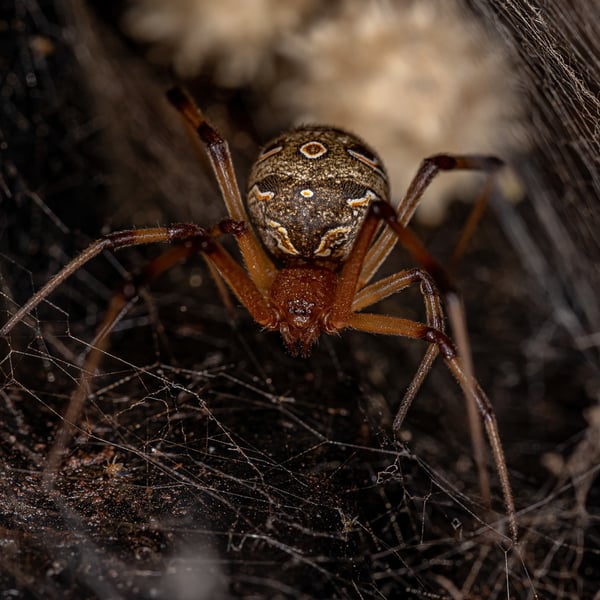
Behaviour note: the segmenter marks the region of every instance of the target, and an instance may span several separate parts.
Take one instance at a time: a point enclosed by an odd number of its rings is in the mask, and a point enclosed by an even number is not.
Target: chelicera
[[[318,126],[302,127],[279,136],[263,148],[249,175],[246,210],[240,194],[228,146],[187,94],[177,86],[167,93],[168,100],[184,116],[184,121],[204,144],[230,217],[207,229],[191,223],[116,232],[100,238],[61,270],[10,318],[0,331],[3,337],[67,278],[100,252],[141,244],[168,243],[175,246],[154,260],[113,298],[82,372],[89,373],[96,371],[110,331],[127,302],[138,293],[136,289],[189,256],[202,253],[216,277],[221,278],[261,327],[280,332],[290,353],[307,355],[321,333],[336,334],[346,329],[418,339],[430,344],[404,398],[394,422],[394,431],[399,430],[412,401],[439,353],[465,393],[477,406],[489,440],[502,491],[512,540],[517,541],[516,512],[495,414],[487,397],[471,374],[467,359],[458,353],[445,331],[441,295],[452,299],[455,292],[444,271],[407,227],[425,189],[438,172],[458,169],[481,170],[491,173],[502,164],[496,157],[476,155],[457,156],[439,155],[425,159],[396,210],[389,202],[389,186],[385,168],[376,153],[358,137],[336,128]],[[419,285],[426,309],[426,323],[362,311],[386,297],[414,285]],[[413,255],[420,267],[404,270],[370,283],[397,240]],[[89,390],[85,374],[71,402],[65,423],[75,423]],[[220,243],[218,237],[233,234],[243,258],[242,267]],[[66,426],[59,434],[55,447],[63,450],[70,434]]]

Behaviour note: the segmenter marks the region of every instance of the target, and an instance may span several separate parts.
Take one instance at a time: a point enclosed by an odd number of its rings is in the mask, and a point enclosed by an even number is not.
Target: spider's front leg
[[[467,400],[471,400],[482,418],[490,445],[501,486],[512,539],[516,544],[518,534],[514,501],[498,427],[491,404],[463,360],[458,355],[452,343],[445,333],[440,297],[435,285],[439,280],[451,293],[454,288],[444,270],[426,250],[415,235],[399,223],[397,215],[390,205],[382,201],[376,201],[371,206],[353,250],[353,254],[342,269],[330,322],[333,331],[348,327],[372,333],[400,336],[427,341],[430,346],[421,365],[406,394],[394,423],[395,428],[399,428],[414,397],[438,352],[442,354],[444,361],[459,383]],[[366,287],[355,293],[365,257],[372,243],[378,224],[383,220],[397,235],[399,240],[419,262],[428,266],[427,271],[417,269],[400,273]],[[427,312],[427,324],[390,316],[355,312],[393,293],[399,291],[416,282],[420,282]],[[480,468],[480,480],[484,499],[489,498],[489,483],[486,477],[482,481]]]
[[[265,326],[271,325],[274,318],[273,312],[251,278],[215,238],[225,234],[232,234],[237,237],[245,235],[246,223],[227,219],[208,230],[193,224],[176,224],[166,227],[129,230],[109,234],[92,244],[58,273],[12,316],[0,330],[0,336],[5,336],[60,285],[92,259],[105,250],[115,251],[125,247],[161,243],[179,243],[153,260],[133,278],[127,282],[113,295],[106,314],[98,329],[90,350],[83,364],[78,384],[72,395],[44,469],[46,485],[50,486],[72,435],[73,428],[77,426],[85,402],[91,391],[90,381],[98,369],[108,343],[110,333],[130,302],[138,295],[139,289],[186,258],[199,253],[212,263],[240,301],[249,311],[256,321]]]
[[[115,251],[129,246],[146,245],[158,243],[172,243],[178,240],[189,238],[195,235],[203,235],[207,232],[200,227],[190,224],[177,224],[167,227],[134,229],[108,234],[93,243],[85,250],[66,265],[55,275],[23,305],[18,309],[0,329],[0,337],[4,337],[58,287],[88,262],[106,250]]]
[[[125,247],[165,243],[180,243],[180,246],[160,256],[147,266],[138,277],[139,283],[153,279],[184,259],[196,253],[202,253],[211,258],[234,292],[258,322],[269,321],[271,313],[256,286],[246,273],[214,238],[224,234],[232,234],[239,238],[244,236],[247,228],[246,222],[227,219],[208,230],[192,223],[181,223],[163,227],[126,230],[105,235],[90,246],[70,262],[54,276],[23,305],[18,309],[0,329],[0,337],[4,337],[56,289],[83,266],[104,251],[116,251]]]
[[[365,313],[354,313],[348,319],[347,326],[361,331],[380,334],[401,336],[413,339],[420,339],[428,342],[439,350],[446,364],[458,382],[465,397],[472,397],[482,418],[491,449],[502,490],[512,540],[517,544],[518,534],[515,505],[507,467],[496,418],[491,403],[475,379],[468,375],[452,343],[445,333],[426,324],[391,316]]]
[[[352,304],[352,311],[358,312],[367,307],[372,305],[389,296],[419,283],[426,310],[427,325],[434,329],[444,332],[445,328],[444,317],[439,294],[432,278],[424,269],[414,268],[396,273],[364,288],[357,293]],[[393,423],[394,432],[398,434],[412,403],[431,368],[435,359],[439,353],[439,347],[435,344],[430,344],[414,376],[405,393]]]
[[[167,99],[179,112],[192,136],[192,140],[199,141],[206,152],[226,206],[231,219],[248,223],[249,219],[241,197],[228,144],[210,123],[188,93],[178,85],[167,91]],[[272,262],[266,254],[251,228],[247,226],[242,235],[237,236],[237,242],[243,257],[251,279],[259,290],[264,293],[269,289],[275,276],[276,270]]]

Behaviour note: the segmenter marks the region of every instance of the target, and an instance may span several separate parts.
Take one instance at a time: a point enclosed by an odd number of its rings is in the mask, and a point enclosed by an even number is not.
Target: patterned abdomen
[[[378,199],[389,201],[388,179],[380,159],[361,139],[342,130],[318,126],[300,128],[279,136],[264,147],[250,173],[247,198],[248,212],[260,238],[271,253],[286,264],[317,262],[335,269],[348,257],[372,200]]]

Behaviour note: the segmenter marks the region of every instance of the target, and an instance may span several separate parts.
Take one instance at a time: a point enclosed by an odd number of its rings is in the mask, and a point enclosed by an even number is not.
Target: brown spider
[[[269,330],[279,330],[290,353],[306,355],[322,332],[334,334],[348,328],[367,332],[401,336],[428,341],[430,345],[407,391],[394,422],[394,431],[398,432],[413,399],[439,352],[468,399],[477,405],[486,430],[503,493],[511,537],[517,542],[517,523],[511,487],[496,420],[491,404],[471,373],[467,358],[459,355],[445,333],[439,288],[451,299],[454,291],[444,271],[406,227],[425,189],[440,170],[466,169],[493,172],[503,163],[495,157],[475,155],[461,156],[439,155],[425,159],[396,211],[389,202],[389,183],[384,167],[374,151],[356,136],[338,129],[319,126],[301,127],[277,137],[263,148],[249,175],[246,213],[238,187],[228,146],[187,94],[175,87],[166,95],[204,144],[230,216],[208,230],[190,223],[115,232],[102,237],[69,263],[16,312],[0,330],[0,337],[5,335],[69,276],[102,251],[153,243],[179,243],[154,260],[113,298],[82,372],[82,378],[63,420],[66,424],[56,437],[54,463],[65,447],[89,391],[88,375],[97,369],[111,329],[127,302],[137,294],[137,288],[192,254],[202,253],[219,283],[221,277],[258,324]],[[426,323],[385,315],[360,312],[365,308],[414,284],[419,284],[426,308]],[[398,240],[424,268],[406,269],[373,283],[369,283]],[[245,269],[226,251],[216,238],[232,233],[240,249]],[[259,241],[283,267],[277,268]],[[249,223],[251,221],[260,238],[260,242]]]

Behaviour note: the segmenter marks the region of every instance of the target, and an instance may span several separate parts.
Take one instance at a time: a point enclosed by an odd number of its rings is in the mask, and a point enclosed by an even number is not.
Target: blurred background
[[[0,99],[0,269],[2,322],[86,245],[107,231],[184,221],[211,225],[226,214],[207,161],[194,147],[163,93],[174,83],[183,83],[230,144],[241,189],[259,147],[272,136],[298,123],[323,122],[354,131],[380,152],[388,169],[396,202],[425,156],[440,152],[493,153],[508,161],[487,211],[455,275],[465,300],[476,374],[495,406],[520,515],[521,543],[518,551],[498,535],[506,526],[497,479],[490,461],[495,514],[481,505],[461,392],[440,361],[409,412],[401,441],[392,439],[391,420],[424,350],[420,343],[354,333],[323,339],[308,360],[288,357],[277,335],[261,332],[242,309],[233,324],[201,259],[192,259],[153,283],[119,321],[52,494],[39,483],[44,462],[108,302],[121,281],[162,249],[138,248],[99,257],[78,272],[3,341],[0,427],[2,543],[0,589],[13,598],[382,598],[591,598],[598,590],[600,424],[598,350],[600,340],[599,283],[599,18],[595,0],[551,1],[540,6],[491,0],[254,1],[138,0],[125,3],[64,0],[18,0],[1,8]],[[481,185],[481,178],[442,173],[430,190],[412,225],[441,263],[448,259]],[[423,320],[422,302],[417,292],[390,297],[376,310]],[[385,274],[409,266],[411,259],[397,250],[384,267]]]

